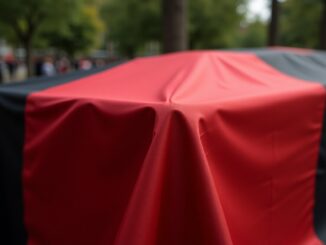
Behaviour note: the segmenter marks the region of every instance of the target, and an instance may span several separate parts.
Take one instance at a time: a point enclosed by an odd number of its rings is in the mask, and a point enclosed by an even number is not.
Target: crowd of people
[[[99,59],[83,58],[76,60],[72,60],[65,56],[58,57],[48,56],[41,56],[39,57],[35,57],[33,64],[33,76],[53,76],[59,74],[64,74],[72,71],[81,70],[88,70],[97,67],[101,67],[112,61],[105,59]],[[17,59],[14,55],[8,55],[0,57],[0,83],[6,83],[23,80],[27,78],[27,66],[21,59]]]

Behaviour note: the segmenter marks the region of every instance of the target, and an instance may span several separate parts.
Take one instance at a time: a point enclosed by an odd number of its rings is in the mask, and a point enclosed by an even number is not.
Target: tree
[[[278,39],[278,27],[279,9],[279,4],[278,0],[271,0],[271,13],[268,36],[268,46],[273,46],[277,45]]]
[[[326,0],[321,0],[322,2],[322,6],[320,22],[320,41],[319,46],[322,50],[326,50]]]
[[[57,31],[57,28],[48,30],[43,30],[41,34],[42,38],[47,44],[49,46],[59,50],[64,51],[68,55],[73,58],[77,55],[81,54],[85,54],[89,52],[94,47],[98,46],[101,40],[101,35],[100,35],[103,30],[103,24],[99,16],[96,6],[90,4],[86,4],[75,10],[75,16],[67,20],[64,26]]]
[[[161,31],[160,18],[160,5],[159,0],[143,0],[140,4],[139,0],[112,0],[106,2],[102,8],[102,15],[107,27],[107,41],[111,41],[117,44],[117,46],[121,54],[126,56],[132,58],[143,48],[146,43],[159,40]]]
[[[6,26],[13,30],[13,35],[18,42],[24,47],[26,55],[25,59],[28,69],[28,75],[32,75],[32,54],[33,42],[43,26],[50,25],[58,27],[60,23],[64,23],[65,19],[74,13],[74,10],[79,2],[78,0],[55,0],[57,1],[49,0],[12,0],[8,1],[0,1],[0,21]]]
[[[163,52],[165,53],[186,50],[188,46],[187,29],[187,0],[176,0],[172,1],[168,0],[162,0],[163,29]]]
[[[306,48],[316,48],[320,47],[320,27],[323,5],[323,0],[303,0],[299,1],[295,0],[288,0],[281,3],[282,10],[280,13],[280,41],[282,45],[289,46],[301,47]]]
[[[239,6],[245,6],[246,0],[190,0],[189,3],[189,19],[190,47],[193,49],[213,49],[234,47],[237,43],[236,37],[237,35],[239,24],[245,17],[245,13],[240,11],[239,10]]]
[[[236,46],[239,47],[249,48],[262,47],[266,45],[267,34],[266,29],[267,26],[265,22],[260,19],[260,18],[256,17],[256,18],[242,26],[239,31],[237,38],[236,36],[237,42]]]
[[[163,18],[164,10],[160,11],[160,2],[163,0],[143,0],[140,5],[139,0],[110,0],[104,4],[102,11],[102,15],[108,31],[107,35],[107,39],[116,43],[121,53],[130,57],[134,56],[149,42],[162,40],[162,27],[164,28]],[[244,11],[239,11],[239,6],[244,6],[247,0],[188,0],[188,15],[186,27],[180,29],[188,30],[188,38],[182,37],[183,40],[189,38],[189,47],[192,49],[212,49],[233,47],[238,44],[237,35],[239,24],[245,17]],[[172,29],[167,28],[173,21],[166,25],[165,33]]]

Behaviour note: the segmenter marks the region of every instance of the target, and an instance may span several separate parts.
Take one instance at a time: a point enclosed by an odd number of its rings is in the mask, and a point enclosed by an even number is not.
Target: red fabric
[[[26,133],[24,155],[24,186],[25,220],[29,236],[29,245],[111,244],[116,245],[172,245],[286,244],[321,244],[313,231],[314,184],[325,96],[324,88],[320,84],[304,82],[284,75],[270,67],[253,55],[215,52],[190,52],[135,60],[112,70],[33,94],[29,96],[26,111]]]

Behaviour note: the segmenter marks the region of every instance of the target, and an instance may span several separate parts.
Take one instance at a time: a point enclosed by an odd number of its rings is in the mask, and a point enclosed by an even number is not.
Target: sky
[[[249,3],[249,11],[248,18],[252,18],[257,15],[261,17],[263,20],[267,20],[269,17],[269,12],[268,5],[269,0],[250,0]]]

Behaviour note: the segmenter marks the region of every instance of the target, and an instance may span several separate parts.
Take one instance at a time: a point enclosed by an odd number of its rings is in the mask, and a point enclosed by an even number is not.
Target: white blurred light
[[[260,18],[263,20],[267,20],[268,19],[270,15],[269,4],[269,0],[249,0],[248,9],[248,19],[253,19],[258,16]]]

